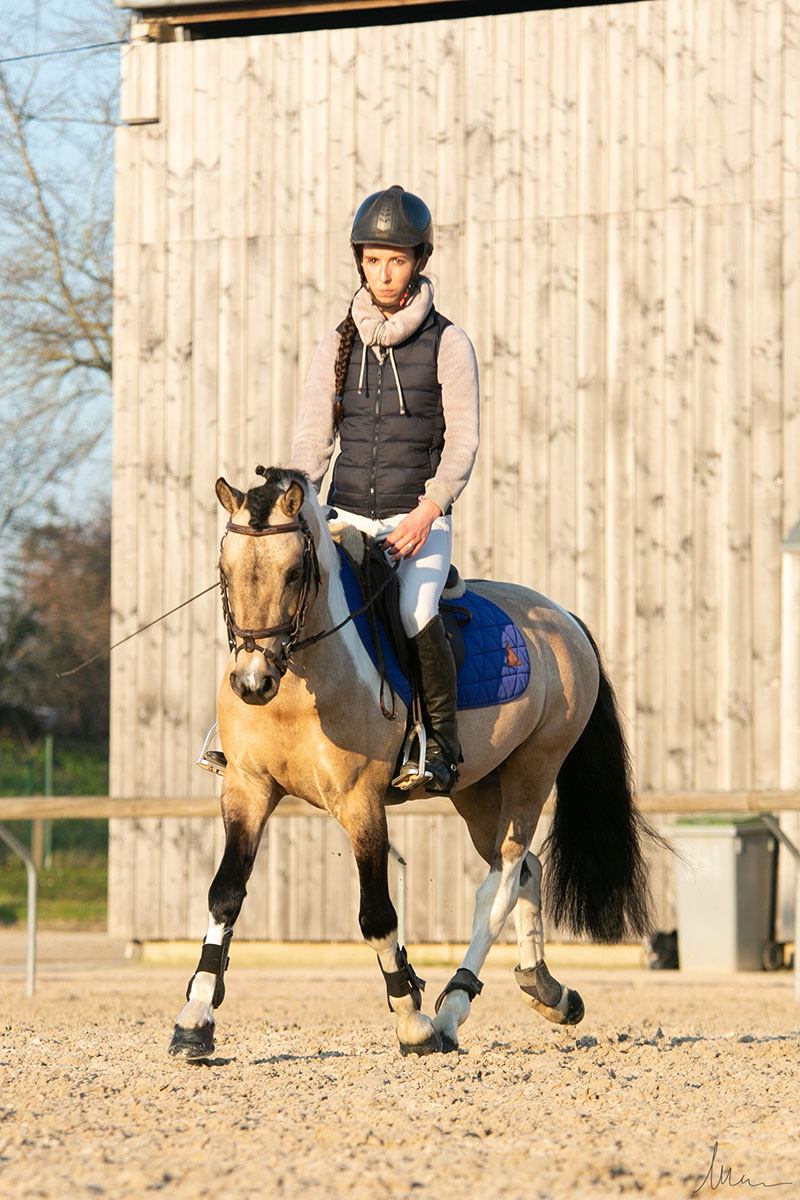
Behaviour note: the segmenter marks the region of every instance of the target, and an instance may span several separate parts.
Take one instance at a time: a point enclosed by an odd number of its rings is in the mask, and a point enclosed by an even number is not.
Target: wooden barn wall
[[[117,144],[113,633],[119,637],[213,583],[222,519],[212,488],[218,474],[245,485],[257,463],[286,463],[302,384],[316,340],[344,315],[355,281],[347,240],[353,208],[366,193],[397,181],[427,198],[436,216],[437,246],[431,265],[440,309],[471,333],[481,366],[483,436],[478,466],[455,516],[455,558],[466,575],[505,577],[542,589],[586,619],[602,647],[627,720],[640,789],[777,787],[781,750],[781,539],[800,516],[800,360],[795,329],[800,295],[800,0],[654,0],[644,2],[396,26],[131,47],[123,57],[123,121]],[[225,646],[217,595],[212,593],[114,653],[111,792],[116,796],[200,794],[216,785],[192,764],[214,711]],[[142,937],[202,936],[207,887],[221,852],[221,823],[196,820],[112,821],[110,923],[114,934]],[[357,938],[355,873],[345,838],[332,820],[276,819],[268,830],[238,931],[243,937]],[[409,938],[451,940],[468,937],[480,867],[457,819],[392,817],[392,838],[410,862]],[[660,911],[669,920],[669,884],[661,862],[656,874]]]

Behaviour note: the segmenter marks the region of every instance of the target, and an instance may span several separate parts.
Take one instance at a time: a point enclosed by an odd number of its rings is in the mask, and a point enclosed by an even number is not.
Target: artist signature
[[[792,1186],[792,1182],[777,1182],[769,1183],[761,1181],[754,1181],[744,1174],[737,1179],[733,1178],[732,1169],[724,1166],[721,1162],[717,1163],[718,1142],[715,1142],[713,1147],[710,1166],[699,1186],[690,1195],[697,1195],[707,1183],[712,1191],[725,1184],[733,1187],[744,1185],[755,1188],[760,1187],[766,1188]],[[715,1166],[717,1175],[715,1180]]]

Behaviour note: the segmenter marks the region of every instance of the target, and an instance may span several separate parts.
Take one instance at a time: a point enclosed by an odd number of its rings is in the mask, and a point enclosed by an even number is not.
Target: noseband
[[[237,656],[242,649],[249,653],[260,650],[266,659],[272,662],[282,676],[286,672],[291,655],[296,646],[305,618],[310,599],[311,583],[317,591],[320,583],[320,571],[313,537],[306,521],[300,513],[297,521],[279,525],[270,525],[260,529],[228,521],[220,549],[228,532],[254,537],[260,537],[298,532],[303,536],[302,582],[297,610],[290,621],[271,627],[243,629],[236,624],[229,598],[227,581],[220,562],[220,584],[223,613],[227,629],[229,649]],[[287,632],[290,636],[279,657],[268,648],[258,644],[256,639],[276,636]]]

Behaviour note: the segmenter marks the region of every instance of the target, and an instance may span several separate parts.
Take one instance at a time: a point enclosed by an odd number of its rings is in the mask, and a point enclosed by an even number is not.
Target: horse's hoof
[[[566,1014],[563,1021],[564,1024],[575,1025],[579,1023],[583,1018],[585,1014],[585,1007],[582,998],[578,992],[572,989],[567,989],[568,995],[568,1005]]]
[[[451,1038],[445,1034],[441,1034],[441,1047],[442,1053],[448,1053],[457,1051],[459,1047],[458,1039]]]
[[[443,1051],[443,1043],[441,1038],[438,1033],[434,1030],[430,1036],[423,1042],[408,1044],[400,1043],[400,1050],[402,1056],[413,1055],[423,1056]]]
[[[582,1020],[585,1014],[584,1004],[579,993],[564,986],[561,1005],[557,1007],[544,1004],[528,992],[523,991],[522,998],[540,1015],[552,1023],[560,1025],[576,1025]]]
[[[215,1045],[213,1024],[207,1023],[194,1028],[188,1029],[176,1025],[169,1047],[169,1055],[177,1057],[181,1057],[189,1062],[196,1062],[205,1060],[213,1053]]]

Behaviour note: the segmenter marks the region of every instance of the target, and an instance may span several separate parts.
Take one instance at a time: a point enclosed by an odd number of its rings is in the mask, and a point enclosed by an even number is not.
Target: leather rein
[[[312,583],[315,596],[319,590],[321,576],[315,544],[309,526],[300,513],[296,521],[278,525],[271,525],[258,529],[228,521],[220,547],[221,549],[228,532],[254,537],[260,537],[299,532],[303,535],[303,577],[298,605],[294,615],[289,621],[270,627],[243,629],[236,624],[229,597],[227,579],[220,564],[219,569],[222,606],[228,637],[229,650],[236,655],[243,649],[248,653],[258,650],[273,664],[282,676],[286,673],[292,656],[296,652],[311,646],[337,632],[345,625],[371,607],[391,581],[397,568],[397,563],[382,585],[368,598],[367,602],[336,625],[313,636],[299,640],[309,603]],[[276,636],[285,633],[290,635],[279,657],[270,649],[259,644],[257,639]]]

